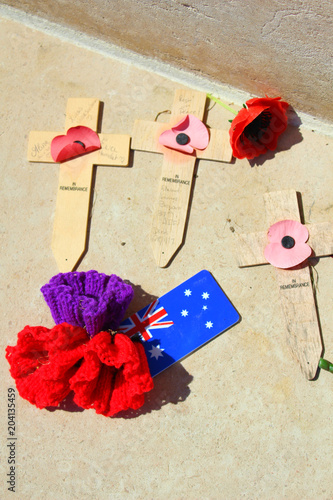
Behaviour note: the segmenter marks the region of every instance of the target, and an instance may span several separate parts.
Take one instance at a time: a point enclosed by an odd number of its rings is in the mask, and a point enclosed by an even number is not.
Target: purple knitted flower
[[[92,270],[87,272],[76,272],[60,273],[52,278],[49,283],[45,285],[41,288],[44,298],[50,309],[54,320],[56,324],[66,322],[74,326],[78,326],[85,327],[90,337],[106,329],[117,329],[132,298],[134,293],[132,287],[115,275],[106,275]]]

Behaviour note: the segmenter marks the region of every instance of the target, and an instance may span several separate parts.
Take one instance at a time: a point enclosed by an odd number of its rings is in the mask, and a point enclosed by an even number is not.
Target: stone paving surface
[[[210,271],[243,317],[240,323],[192,355],[155,378],[155,387],[141,410],[111,419],[96,415],[93,410],[81,411],[69,402],[64,410],[39,410],[20,398],[17,402],[17,496],[21,499],[172,499],[330,499],[333,493],[332,464],[332,375],[322,371],[316,381],[307,382],[289,353],[273,267],[266,266],[244,269],[237,268],[234,241],[236,232],[248,232],[265,229],[263,194],[269,191],[295,189],[302,194],[305,222],[312,223],[333,220],[332,139],[297,125],[295,118],[280,140],[276,152],[262,157],[254,163],[239,159],[228,165],[201,160],[198,165],[189,220],[184,244],[168,268],[156,268],[149,243],[149,230],[163,159],[151,153],[132,151],[130,168],[97,167],[88,251],[78,269],[82,271],[94,269],[107,274],[115,273],[134,284],[135,296],[128,312],[134,312],[202,269]],[[121,61],[110,59],[8,20],[2,20],[0,33],[1,47],[0,111],[1,218],[1,285],[2,323],[1,350],[16,343],[16,335],[26,324],[52,326],[52,317],[38,289],[58,272],[50,247],[58,178],[58,165],[31,164],[26,160],[29,130],[62,130],[67,97],[96,97],[104,102],[102,132],[131,133],[135,118],[153,120],[159,112],[170,108],[178,83]],[[327,359],[333,359],[332,258],[321,258],[314,267],[319,313]],[[216,105],[209,111],[207,122],[211,127],[229,128],[229,113]],[[13,385],[6,360],[1,357],[1,379],[4,390]],[[2,442],[5,450],[7,409],[4,403],[1,407]],[[6,460],[1,460],[1,480],[5,483],[8,465]],[[2,498],[12,498],[4,485]]]

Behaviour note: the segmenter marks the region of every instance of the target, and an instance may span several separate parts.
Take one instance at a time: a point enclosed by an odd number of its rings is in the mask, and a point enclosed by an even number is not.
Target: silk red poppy
[[[234,156],[239,159],[247,158],[252,159],[270,150],[272,151],[276,150],[278,138],[287,126],[287,117],[286,110],[289,106],[287,102],[281,101],[281,97],[272,98],[266,97],[264,98],[255,98],[251,99],[246,102],[247,108],[242,108],[232,122],[229,132],[231,144]]]

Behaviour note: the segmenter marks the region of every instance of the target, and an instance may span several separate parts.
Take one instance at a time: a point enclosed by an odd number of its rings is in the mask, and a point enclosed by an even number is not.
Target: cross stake
[[[310,267],[306,262],[290,269],[276,269],[276,273],[283,313],[286,321],[288,335],[287,340],[293,356],[300,364],[302,371],[309,380],[313,379],[316,375],[323,348],[314,292],[312,285],[312,275]],[[264,194],[264,198],[267,224],[267,229],[275,222],[288,219],[300,221],[300,215],[296,191],[290,190]],[[255,233],[237,235],[237,255],[239,267],[254,266],[268,263],[264,256],[264,248],[268,244],[267,231]],[[320,223],[318,224],[306,224],[310,236],[307,242],[312,249],[315,257],[330,256],[333,252],[333,223]]]
[[[176,90],[171,113],[171,119],[169,124],[139,120],[135,122],[132,137],[131,149],[163,154],[162,178],[159,189],[151,227],[150,240],[155,260],[158,266],[165,267],[182,244],[187,216],[196,159],[203,159],[230,162],[232,157],[232,152],[229,140],[228,131],[209,129],[210,139],[207,149],[201,151],[197,151],[195,156],[171,150],[159,144],[158,139],[161,133],[175,125],[189,113],[203,121],[206,103],[206,93],[189,90]]]
[[[86,250],[88,221],[91,195],[92,174],[94,165],[110,165],[127,166],[128,162],[130,145],[130,136],[123,135],[99,134],[101,149],[86,154],[60,163],[59,183],[56,206],[52,243],[52,249],[60,272],[72,271]],[[90,99],[70,98],[67,103],[65,125],[66,132],[70,127],[81,126],[88,127],[96,132],[98,124],[100,101],[96,99]],[[51,140],[64,132],[42,132],[32,131],[29,136],[28,155],[28,160],[32,162],[41,162],[54,163],[51,154]]]

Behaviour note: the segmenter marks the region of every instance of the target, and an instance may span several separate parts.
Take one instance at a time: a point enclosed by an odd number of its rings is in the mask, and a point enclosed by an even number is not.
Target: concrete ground
[[[115,273],[133,284],[136,292],[129,312],[134,312],[203,269],[209,269],[241,315],[240,323],[192,355],[155,378],[155,386],[142,409],[113,419],[96,415],[93,410],[81,411],[70,402],[60,411],[39,410],[20,398],[16,402],[16,496],[22,500],[87,499],[234,499],[331,499],[333,494],[332,463],[332,433],[333,377],[323,370],[315,381],[308,382],[289,353],[274,269],[269,266],[241,269],[237,267],[234,243],[235,233],[265,230],[263,193],[292,188],[302,194],[305,222],[313,223],[333,220],[332,138],[306,128],[293,113],[290,126],[280,139],[277,151],[251,163],[239,159],[230,164],[199,161],[185,243],[168,268],[156,268],[149,243],[149,231],[162,163],[161,155],[132,151],[130,168],[97,167],[88,251],[78,268],[80,272],[94,269],[107,274]],[[1,288],[2,322],[1,350],[16,343],[16,335],[26,324],[52,326],[54,322],[39,290],[58,270],[50,248],[59,166],[27,162],[27,138],[30,130],[63,130],[67,97],[95,97],[104,102],[102,132],[131,133],[135,118],[153,120],[158,113],[171,107],[174,90],[184,85],[125,61],[88,50],[4,18],[0,30],[1,52],[0,162],[1,168]],[[327,359],[333,360],[332,258],[322,258],[315,265],[318,307]],[[7,400],[2,398],[1,413],[2,458],[1,463],[2,498],[13,498],[8,489]],[[208,125],[228,129],[230,114],[216,105],[208,112]],[[1,376],[4,398],[13,384],[6,361],[2,355]]]

